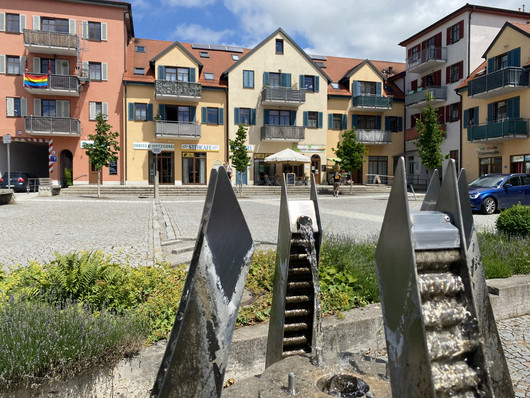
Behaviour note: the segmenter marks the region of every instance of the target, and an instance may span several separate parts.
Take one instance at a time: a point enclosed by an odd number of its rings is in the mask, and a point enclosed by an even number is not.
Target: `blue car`
[[[513,174],[487,174],[480,177],[469,184],[469,195],[471,206],[473,211],[480,211],[485,214],[492,214],[501,209],[505,209],[520,203],[523,205],[530,205],[530,174],[515,173]]]

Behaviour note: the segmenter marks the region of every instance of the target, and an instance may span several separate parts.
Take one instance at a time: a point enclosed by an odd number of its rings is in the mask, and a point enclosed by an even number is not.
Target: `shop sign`
[[[491,145],[477,146],[476,150],[477,156],[482,157],[500,155],[502,154],[502,144],[498,144],[496,145]]]
[[[87,145],[92,144],[95,142],[92,140],[83,140],[81,141],[80,142],[80,146],[82,149],[86,148]]]
[[[254,150],[255,146],[253,145],[248,145],[246,146],[247,152],[254,152]]]
[[[326,149],[325,145],[318,145],[304,144],[302,145],[295,146],[294,145],[293,150],[301,152],[325,152]]]
[[[154,145],[164,151],[173,151],[175,150],[175,146],[174,144],[166,143],[159,143],[139,142],[133,142],[133,149],[140,150],[151,150]]]
[[[217,151],[221,150],[219,145],[215,145],[195,144],[181,144],[181,148],[182,150],[195,151],[205,152],[212,151]]]

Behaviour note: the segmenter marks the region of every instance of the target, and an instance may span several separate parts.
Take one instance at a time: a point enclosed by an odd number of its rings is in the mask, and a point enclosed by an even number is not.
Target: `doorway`
[[[314,175],[316,185],[320,185],[321,183],[321,160],[319,155],[312,155],[311,158],[311,171]]]
[[[170,185],[174,184],[174,152],[163,152],[157,155],[156,155],[149,151],[149,183],[154,184],[155,175],[157,168],[159,172],[159,183],[162,184]]]
[[[97,184],[97,171],[94,165],[89,161],[89,184]],[[101,173],[101,181],[99,182],[103,183],[103,173]]]
[[[206,153],[190,152],[188,153],[182,153],[182,159],[183,165],[182,169],[183,177],[183,184],[196,185],[206,185]]]
[[[73,156],[70,150],[63,150],[60,155],[60,175],[61,187],[68,187],[73,185]]]

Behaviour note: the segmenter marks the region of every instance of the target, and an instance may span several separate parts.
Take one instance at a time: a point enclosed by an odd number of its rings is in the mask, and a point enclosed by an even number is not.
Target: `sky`
[[[399,43],[465,5],[466,1],[446,0],[374,0],[370,1],[362,0],[127,0],[131,2],[135,34],[138,38],[233,46],[251,48],[258,44],[280,27],[301,47],[309,54],[388,61],[405,62],[405,49]],[[523,11],[524,0],[478,0],[470,4]],[[530,1],[524,10],[530,13]]]

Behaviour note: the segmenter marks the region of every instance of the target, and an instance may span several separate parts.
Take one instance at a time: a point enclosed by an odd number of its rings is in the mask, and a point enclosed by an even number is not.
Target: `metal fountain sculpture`
[[[376,260],[388,355],[388,363],[393,397],[513,397],[514,393],[488,295],[468,193],[465,171],[462,169],[457,179],[454,161],[450,161],[440,188],[438,172],[433,175],[420,212],[411,213],[408,206],[404,159],[400,158],[398,164],[382,227],[376,252]]]

